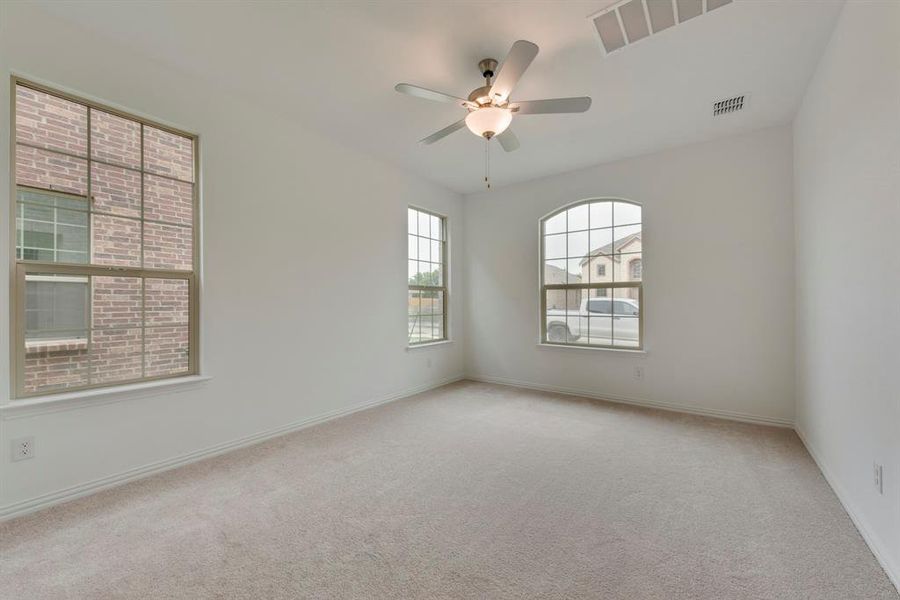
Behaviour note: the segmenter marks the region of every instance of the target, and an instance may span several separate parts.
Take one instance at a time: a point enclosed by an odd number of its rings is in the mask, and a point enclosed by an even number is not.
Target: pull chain
[[[484,178],[487,190],[491,188],[490,179],[490,138],[485,137],[485,142],[485,178]]]

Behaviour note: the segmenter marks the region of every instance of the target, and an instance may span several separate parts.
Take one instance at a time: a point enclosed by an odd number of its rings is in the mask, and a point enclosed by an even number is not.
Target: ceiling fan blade
[[[509,53],[503,62],[491,88],[490,97],[499,103],[506,101],[522,75],[531,63],[537,54],[539,49],[536,44],[523,40],[518,40],[513,45]]]
[[[576,97],[572,98],[564,98],[514,102],[511,105],[514,112],[519,115],[530,114],[575,113],[584,112],[588,110],[592,102],[590,97]]]
[[[416,97],[434,101],[453,103],[466,108],[471,107],[475,108],[477,105],[465,99],[457,97],[418,86],[404,83],[400,83],[394,87],[397,92]]]
[[[520,143],[517,137],[511,129],[507,128],[504,132],[496,136],[497,139],[504,151],[508,152],[512,152],[520,147]]]
[[[465,125],[465,119],[462,119],[419,141],[425,145],[431,144],[439,140],[464,127]]]

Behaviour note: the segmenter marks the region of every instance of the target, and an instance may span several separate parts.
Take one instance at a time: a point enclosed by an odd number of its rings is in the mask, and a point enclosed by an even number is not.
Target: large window
[[[12,295],[14,326],[12,357],[16,397],[193,374],[197,370],[196,197],[196,137],[19,80],[14,80],[15,245],[16,271]]]
[[[542,342],[550,344],[629,349],[642,349],[642,222],[641,206],[624,200],[590,200],[565,207],[541,219],[541,330]]]
[[[415,345],[447,340],[447,243],[446,218],[420,209],[409,207],[408,212],[408,345]]]

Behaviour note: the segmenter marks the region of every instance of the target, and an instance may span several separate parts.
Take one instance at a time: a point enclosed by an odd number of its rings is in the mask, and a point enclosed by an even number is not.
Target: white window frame
[[[407,205],[407,216],[406,239],[411,235],[408,223],[408,210],[414,210],[438,218],[442,229],[440,244],[441,252],[441,285],[437,286],[409,284],[409,279],[407,270],[407,291],[439,291],[443,294],[442,317],[442,338],[414,342],[410,342],[411,332],[407,329],[407,348],[413,348],[444,343],[450,341],[449,330],[450,296],[449,298],[449,221],[447,216],[437,212],[414,205]],[[407,246],[406,264],[408,265],[410,260]],[[407,328],[409,327],[409,314],[407,308]]]
[[[538,222],[539,274],[539,345],[545,346],[625,352],[636,352],[643,353],[645,349],[644,324],[645,318],[645,308],[643,292],[643,278],[639,281],[614,282],[615,268],[612,272],[613,281],[601,283],[548,284],[544,281],[545,265],[545,223],[557,215],[581,205],[603,202],[632,204],[641,208],[641,258],[643,262],[644,250],[644,228],[645,218],[642,204],[628,199],[616,197],[595,197],[572,202],[556,209],[540,218]],[[637,289],[639,309],[638,322],[638,343],[635,347],[611,344],[587,344],[571,342],[549,341],[547,334],[547,312],[546,299],[548,290],[581,290],[590,295],[591,290],[611,290],[628,288]],[[614,296],[607,291],[606,297],[612,301]],[[590,221],[588,221],[588,231],[590,231]],[[614,212],[611,221],[615,222]],[[613,333],[612,341],[616,341]],[[592,250],[589,246],[588,253]]]

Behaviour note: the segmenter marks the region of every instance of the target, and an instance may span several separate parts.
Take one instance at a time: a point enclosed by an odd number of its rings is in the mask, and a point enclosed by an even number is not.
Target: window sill
[[[41,396],[36,396],[12,401],[0,407],[0,416],[4,420],[23,418],[36,415],[116,402],[159,395],[170,390],[180,392],[199,387],[212,379],[210,376],[196,375],[188,375],[174,378],[71,392],[65,392]]]
[[[406,348],[407,351],[412,351],[420,349],[432,348],[440,346],[452,344],[453,340],[448,339],[435,342],[426,343],[413,345],[408,345]]]
[[[641,349],[613,348],[601,347],[594,347],[583,345],[575,345],[553,344],[540,342],[536,345],[540,348],[548,348],[583,351],[592,351],[609,352],[617,354],[642,356],[647,354],[647,350]]]

